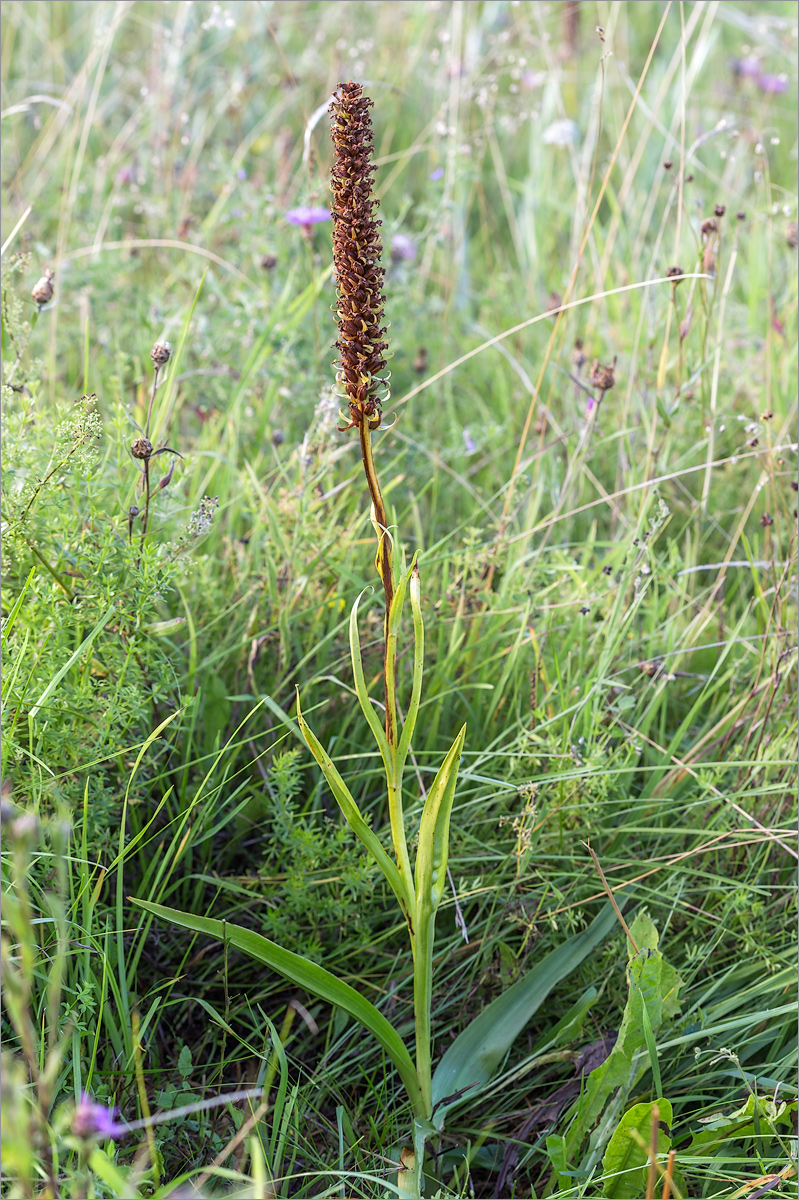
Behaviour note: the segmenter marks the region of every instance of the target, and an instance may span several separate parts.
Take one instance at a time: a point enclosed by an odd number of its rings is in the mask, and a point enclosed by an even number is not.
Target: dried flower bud
[[[767,410],[761,413],[761,420],[766,421],[770,421],[773,417],[773,413],[771,410]]]
[[[694,177],[693,174],[687,174],[685,177],[685,182],[688,183],[693,182]]]
[[[131,452],[134,458],[141,460],[148,460],[153,454],[153,445],[147,437],[143,436],[134,440],[131,446]]]
[[[792,490],[796,492],[799,491],[799,481],[793,480],[790,485]]]
[[[280,446],[284,441],[284,435],[280,429],[275,429],[272,436],[272,441],[275,446]]]
[[[161,479],[158,484],[156,491],[161,490],[167,487],[171,481],[174,471],[177,459],[174,457],[167,472]]]
[[[261,259],[261,264],[262,269],[269,271],[273,270],[276,266],[278,261],[276,256],[271,254],[266,254]]]
[[[155,366],[159,368],[167,364],[171,355],[172,348],[170,342],[156,342],[152,349],[150,357]]]
[[[615,367],[616,359],[614,358],[613,364],[606,366],[600,365],[597,359],[594,360],[589,376],[591,384],[602,393],[613,388],[615,381]]]
[[[52,299],[54,292],[54,287],[53,283],[54,273],[52,269],[47,268],[42,278],[41,277],[32,290],[31,295],[35,302],[41,307]]]
[[[677,282],[681,281],[681,280],[684,275],[684,270],[678,266],[671,266],[665,271],[666,278],[671,279]]]
[[[799,244],[799,227],[796,222],[790,222],[787,227],[786,232],[786,239],[789,246],[796,249]]]
[[[743,210],[739,210],[736,214],[736,218],[740,223],[746,219],[746,214]]]
[[[773,526],[774,520],[770,513],[766,512],[760,519],[760,525],[765,528]]]
[[[666,160],[663,164],[664,170],[668,171],[672,169],[673,164],[672,160]]]
[[[578,372],[582,369],[586,361],[586,356],[583,349],[583,342],[581,338],[576,338],[575,345],[572,357],[573,364]]]
[[[376,168],[372,161],[373,137],[370,110],[373,101],[364,96],[361,85],[350,81],[340,84],[330,106],[331,134],[335,149],[335,159],[331,172],[334,271],[337,284],[338,352],[338,380],[344,386],[349,403],[350,427],[359,426],[366,417],[371,429],[379,428],[381,418],[380,392],[385,386],[384,372],[386,365],[383,319],[384,297],[382,288],[385,272],[380,264],[382,249],[378,222],[373,216],[378,202],[371,189]]]
[[[129,507],[128,512],[128,517],[129,539],[132,539],[133,527],[136,517],[138,517],[140,510],[138,506],[134,504]]]
[[[704,239],[708,238],[711,234],[716,232],[719,227],[715,218],[708,218],[701,223],[701,234]]]
[[[719,218],[723,217],[726,211],[726,206],[719,204],[717,204],[714,209],[715,217]]]
[[[413,363],[413,369],[420,374],[424,374],[428,369],[428,359],[426,347],[419,347],[416,358]]]

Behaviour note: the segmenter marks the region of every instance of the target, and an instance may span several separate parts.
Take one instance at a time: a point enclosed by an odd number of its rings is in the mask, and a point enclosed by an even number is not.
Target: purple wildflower
[[[290,223],[308,230],[315,224],[331,220],[331,213],[327,208],[307,206],[300,206],[284,213],[285,219]]]
[[[441,166],[432,171],[429,175],[429,179],[432,181],[437,181],[443,178],[444,170]]]
[[[788,85],[788,81],[786,76],[782,74],[778,75],[772,74],[759,74],[756,80],[757,86],[763,91],[770,94],[780,94],[786,92]]]
[[[416,258],[416,245],[412,238],[402,233],[398,233],[392,236],[391,251],[391,257],[394,262],[398,262],[403,260],[412,261]]]
[[[739,76],[750,78],[758,78],[761,73],[761,69],[759,61],[751,56],[740,59],[734,60],[733,65],[733,73]]]
[[[475,452],[477,448],[470,434],[468,429],[464,428],[462,432],[466,452],[470,454]]]
[[[239,167],[236,173],[238,181],[247,181],[247,173],[245,168]]]
[[[81,1099],[74,1113],[72,1130],[75,1136],[84,1139],[90,1139],[94,1137],[113,1138],[119,1139],[127,1133],[126,1127],[115,1120],[120,1111],[115,1107],[109,1108],[105,1105],[95,1102],[87,1092],[82,1092]]]
[[[134,171],[129,167],[123,167],[117,172],[116,179],[117,184],[121,186],[128,185],[134,182]]]

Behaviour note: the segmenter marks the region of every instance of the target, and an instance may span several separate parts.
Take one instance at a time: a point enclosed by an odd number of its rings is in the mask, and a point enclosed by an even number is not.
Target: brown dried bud
[[[740,223],[746,219],[746,214],[743,210],[739,210],[736,214],[736,218]]]
[[[155,366],[159,368],[167,364],[171,355],[172,348],[170,342],[156,342],[152,349],[150,357]]]
[[[32,290],[31,295],[34,300],[40,308],[52,299],[54,292],[54,287],[53,283],[54,273],[52,269],[47,268],[42,278],[41,277]]]
[[[572,357],[573,364],[578,372],[579,372],[586,362],[586,356],[583,349],[583,342],[581,338],[575,340],[575,346]]]
[[[378,429],[381,419],[380,391],[387,385],[382,373],[386,367],[386,329],[382,324],[384,303],[383,286],[384,270],[381,265],[382,245],[374,212],[378,202],[372,190],[376,167],[373,163],[373,137],[370,111],[372,101],[363,95],[362,85],[351,82],[340,84],[330,106],[332,139],[336,151],[331,173],[334,272],[337,285],[337,307],[339,338],[335,344],[340,356],[336,363],[338,380],[344,386],[349,403],[350,427],[358,425],[366,418],[371,429]]]
[[[770,410],[765,410],[761,415],[761,420],[766,421],[770,421],[773,417],[773,412]]]
[[[668,268],[665,273],[667,279],[671,279],[677,282],[680,282],[685,273],[681,267],[675,265]]]
[[[276,267],[278,261],[275,255],[267,254],[261,258],[260,266],[265,270],[270,271]]]
[[[413,363],[413,368],[417,373],[422,374],[428,370],[428,358],[426,348],[422,346],[418,349],[416,358]]]
[[[796,492],[799,491],[799,481],[793,480],[790,485],[792,490]]]
[[[716,232],[719,227],[715,218],[708,218],[701,223],[701,234],[703,238],[707,239],[711,234]]]
[[[131,453],[134,458],[141,460],[149,460],[153,454],[153,445],[147,437],[143,436],[135,439],[131,446]]]
[[[770,513],[766,512],[760,519],[760,525],[766,529],[774,524],[774,520]]]
[[[795,248],[799,245],[799,227],[796,222],[790,222],[787,227],[786,232],[786,239],[790,247]]]
[[[715,217],[719,218],[723,217],[726,211],[726,206],[719,204],[717,204],[714,209]]]
[[[284,435],[280,429],[275,429],[272,435],[272,441],[275,446],[280,446],[284,441]]]
[[[673,164],[672,160],[666,160],[663,164],[664,169],[668,171],[672,168]]]
[[[613,388],[615,381],[615,367],[616,359],[614,358],[613,364],[606,366],[600,365],[597,359],[594,360],[589,376],[591,384],[602,393]]]
[[[687,174],[685,177],[685,182],[688,183],[693,182],[694,177],[693,174]]]

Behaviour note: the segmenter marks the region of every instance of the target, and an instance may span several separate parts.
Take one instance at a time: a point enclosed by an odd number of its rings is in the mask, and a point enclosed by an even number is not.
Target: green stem
[[[414,997],[417,1076],[427,1119],[432,1118],[432,1069],[431,1046],[432,965],[435,928],[435,913],[428,910],[427,914],[420,912],[418,916],[416,935],[413,945],[414,961]]]

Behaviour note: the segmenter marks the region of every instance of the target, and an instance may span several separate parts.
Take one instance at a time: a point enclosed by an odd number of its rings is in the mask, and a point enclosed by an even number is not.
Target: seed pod
[[[52,269],[47,268],[42,278],[41,277],[32,290],[31,295],[34,300],[40,308],[52,299],[54,292],[54,273]]]
[[[153,445],[147,437],[143,436],[134,440],[131,446],[131,453],[134,458],[141,460],[149,460],[153,454]]]
[[[170,342],[156,342],[152,349],[150,357],[155,366],[159,368],[167,364],[170,358],[172,348]]]
[[[615,382],[615,358],[613,364],[606,366],[600,365],[598,360],[595,358],[590,373],[590,381],[593,386],[603,393],[613,387]]]

